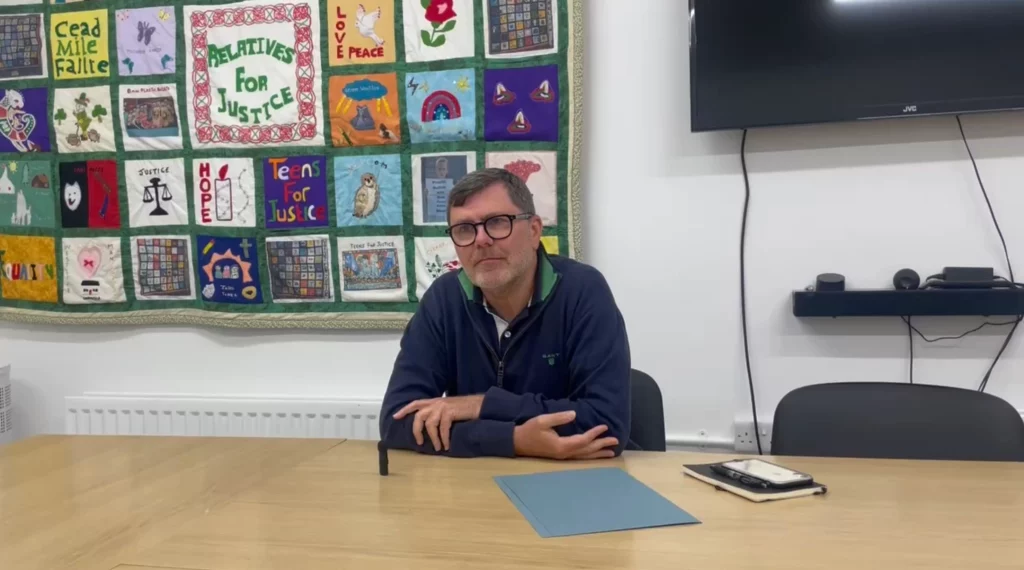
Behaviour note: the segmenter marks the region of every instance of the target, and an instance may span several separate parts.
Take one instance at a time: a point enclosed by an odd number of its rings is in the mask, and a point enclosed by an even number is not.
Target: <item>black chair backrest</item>
[[[1005,401],[995,396],[973,390],[939,386],[868,382],[821,384],[796,389],[785,396],[776,408],[770,452],[775,455],[875,458],[995,461],[1024,461],[1024,421],[1019,413]]]
[[[631,403],[631,413],[630,440],[627,445],[627,449],[650,451],[666,451],[666,442],[663,401],[660,389],[654,379],[646,373],[636,370],[631,370],[630,381]]]

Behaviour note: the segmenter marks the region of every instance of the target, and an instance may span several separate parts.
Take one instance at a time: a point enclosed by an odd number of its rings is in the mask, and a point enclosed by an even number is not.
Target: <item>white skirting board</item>
[[[89,394],[65,399],[66,416],[65,431],[69,434],[94,435],[141,435],[240,437],[324,438],[341,438],[363,440],[378,440],[380,401],[319,399],[315,400],[231,397],[181,396],[116,394]]]

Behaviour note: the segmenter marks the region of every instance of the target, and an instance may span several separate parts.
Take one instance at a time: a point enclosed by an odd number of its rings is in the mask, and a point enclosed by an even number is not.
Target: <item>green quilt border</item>
[[[194,301],[182,301],[179,307],[168,301],[152,307],[118,311],[90,312],[79,306],[57,310],[38,309],[39,303],[7,301],[10,306],[0,306],[0,321],[25,324],[127,326],[174,325],[252,329],[313,329],[402,330],[413,315],[417,303],[361,303],[366,309],[346,312],[314,312],[318,304],[309,304],[303,312],[230,312],[189,307]],[[569,99],[562,97],[561,110],[569,115],[566,138],[568,165],[560,165],[558,186],[568,190],[563,203],[560,199],[558,227],[545,228],[545,235],[559,236],[561,253],[583,260],[582,225],[583,55],[583,0],[563,0],[569,22],[559,24],[560,32],[567,36],[565,67],[558,75],[568,83]],[[256,228],[177,227],[123,228],[107,232],[64,230],[66,237],[145,235],[187,234],[192,240],[194,257],[194,236],[200,233],[233,235],[260,230],[258,222]],[[474,145],[485,142],[480,139],[467,143],[439,143],[421,152],[472,150],[477,152],[478,167],[483,165],[485,150]],[[401,154],[404,171],[408,166],[408,154],[394,147],[360,147],[347,154]],[[65,160],[118,159],[115,153],[57,154],[52,168]],[[433,226],[412,227],[401,233],[401,237],[441,237],[440,230]],[[79,86],[110,85],[112,102],[116,104],[118,84],[142,83],[131,78],[117,83],[108,83],[103,80],[77,80]],[[393,228],[377,227],[347,228],[347,235],[391,235]],[[331,234],[332,227],[274,232],[273,236]],[[127,290],[132,287],[131,252],[122,243],[122,251]],[[132,160],[166,158],[167,151],[133,152],[123,159]],[[415,250],[406,249],[407,275],[411,288],[415,285]],[[522,143],[486,143],[488,150],[527,150],[532,147]],[[48,13],[91,9],[88,4],[47,5]],[[332,155],[327,153],[329,206],[334,207]],[[13,232],[6,228],[1,232],[10,235],[48,235],[43,228],[28,228]],[[324,61],[322,67],[323,91],[326,96],[329,77],[338,73]],[[0,14],[32,11],[33,5],[2,7]],[[367,66],[350,66],[345,73],[388,72],[388,68],[371,71]],[[448,61],[416,65],[424,70],[449,68]],[[191,180],[192,156],[185,156],[186,180]],[[499,68],[522,63],[516,60],[493,60]],[[27,80],[30,88],[52,80],[52,68],[48,80]],[[184,50],[184,39],[178,38],[179,62]],[[146,83],[172,83],[175,76],[167,76],[167,81],[150,80]],[[413,309],[403,312],[383,310],[398,306]],[[325,113],[325,135],[330,136],[329,119]],[[540,65],[560,55],[537,58]],[[482,70],[478,70],[478,88],[483,89]],[[326,34],[322,33],[321,52],[326,51]],[[119,177],[124,181],[123,162],[119,161]],[[401,11],[402,0],[395,0],[396,11]],[[257,217],[263,218],[263,208],[257,207]],[[56,253],[60,267],[62,251],[58,248]],[[151,1],[143,2],[148,6],[164,4]],[[398,41],[400,55],[404,52],[403,42]],[[334,303],[339,303],[340,291],[336,291]],[[180,109],[184,110],[185,100],[178,100]],[[115,136],[120,138],[120,128],[115,126]],[[269,284],[264,282],[264,291],[269,294]],[[481,130],[483,119],[481,112],[478,121]],[[305,149],[295,148],[288,155]],[[109,60],[116,66],[116,56]],[[21,160],[35,160],[25,155]],[[331,242],[335,242],[336,236],[330,235]],[[189,200],[190,211],[195,205]],[[332,243],[332,257],[336,244]]]

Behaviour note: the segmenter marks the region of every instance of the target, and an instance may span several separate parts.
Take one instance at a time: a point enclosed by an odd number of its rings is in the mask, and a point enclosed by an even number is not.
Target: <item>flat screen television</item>
[[[690,0],[691,131],[702,131],[1016,109],[1024,108],[1024,0]]]

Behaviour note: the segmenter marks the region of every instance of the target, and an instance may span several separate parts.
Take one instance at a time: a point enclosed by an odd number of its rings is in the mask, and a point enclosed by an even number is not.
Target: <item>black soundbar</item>
[[[891,290],[807,291],[795,291],[792,296],[793,314],[797,317],[895,316],[979,316],[1024,315],[1024,289],[1014,288],[997,288],[993,289],[947,289]]]

